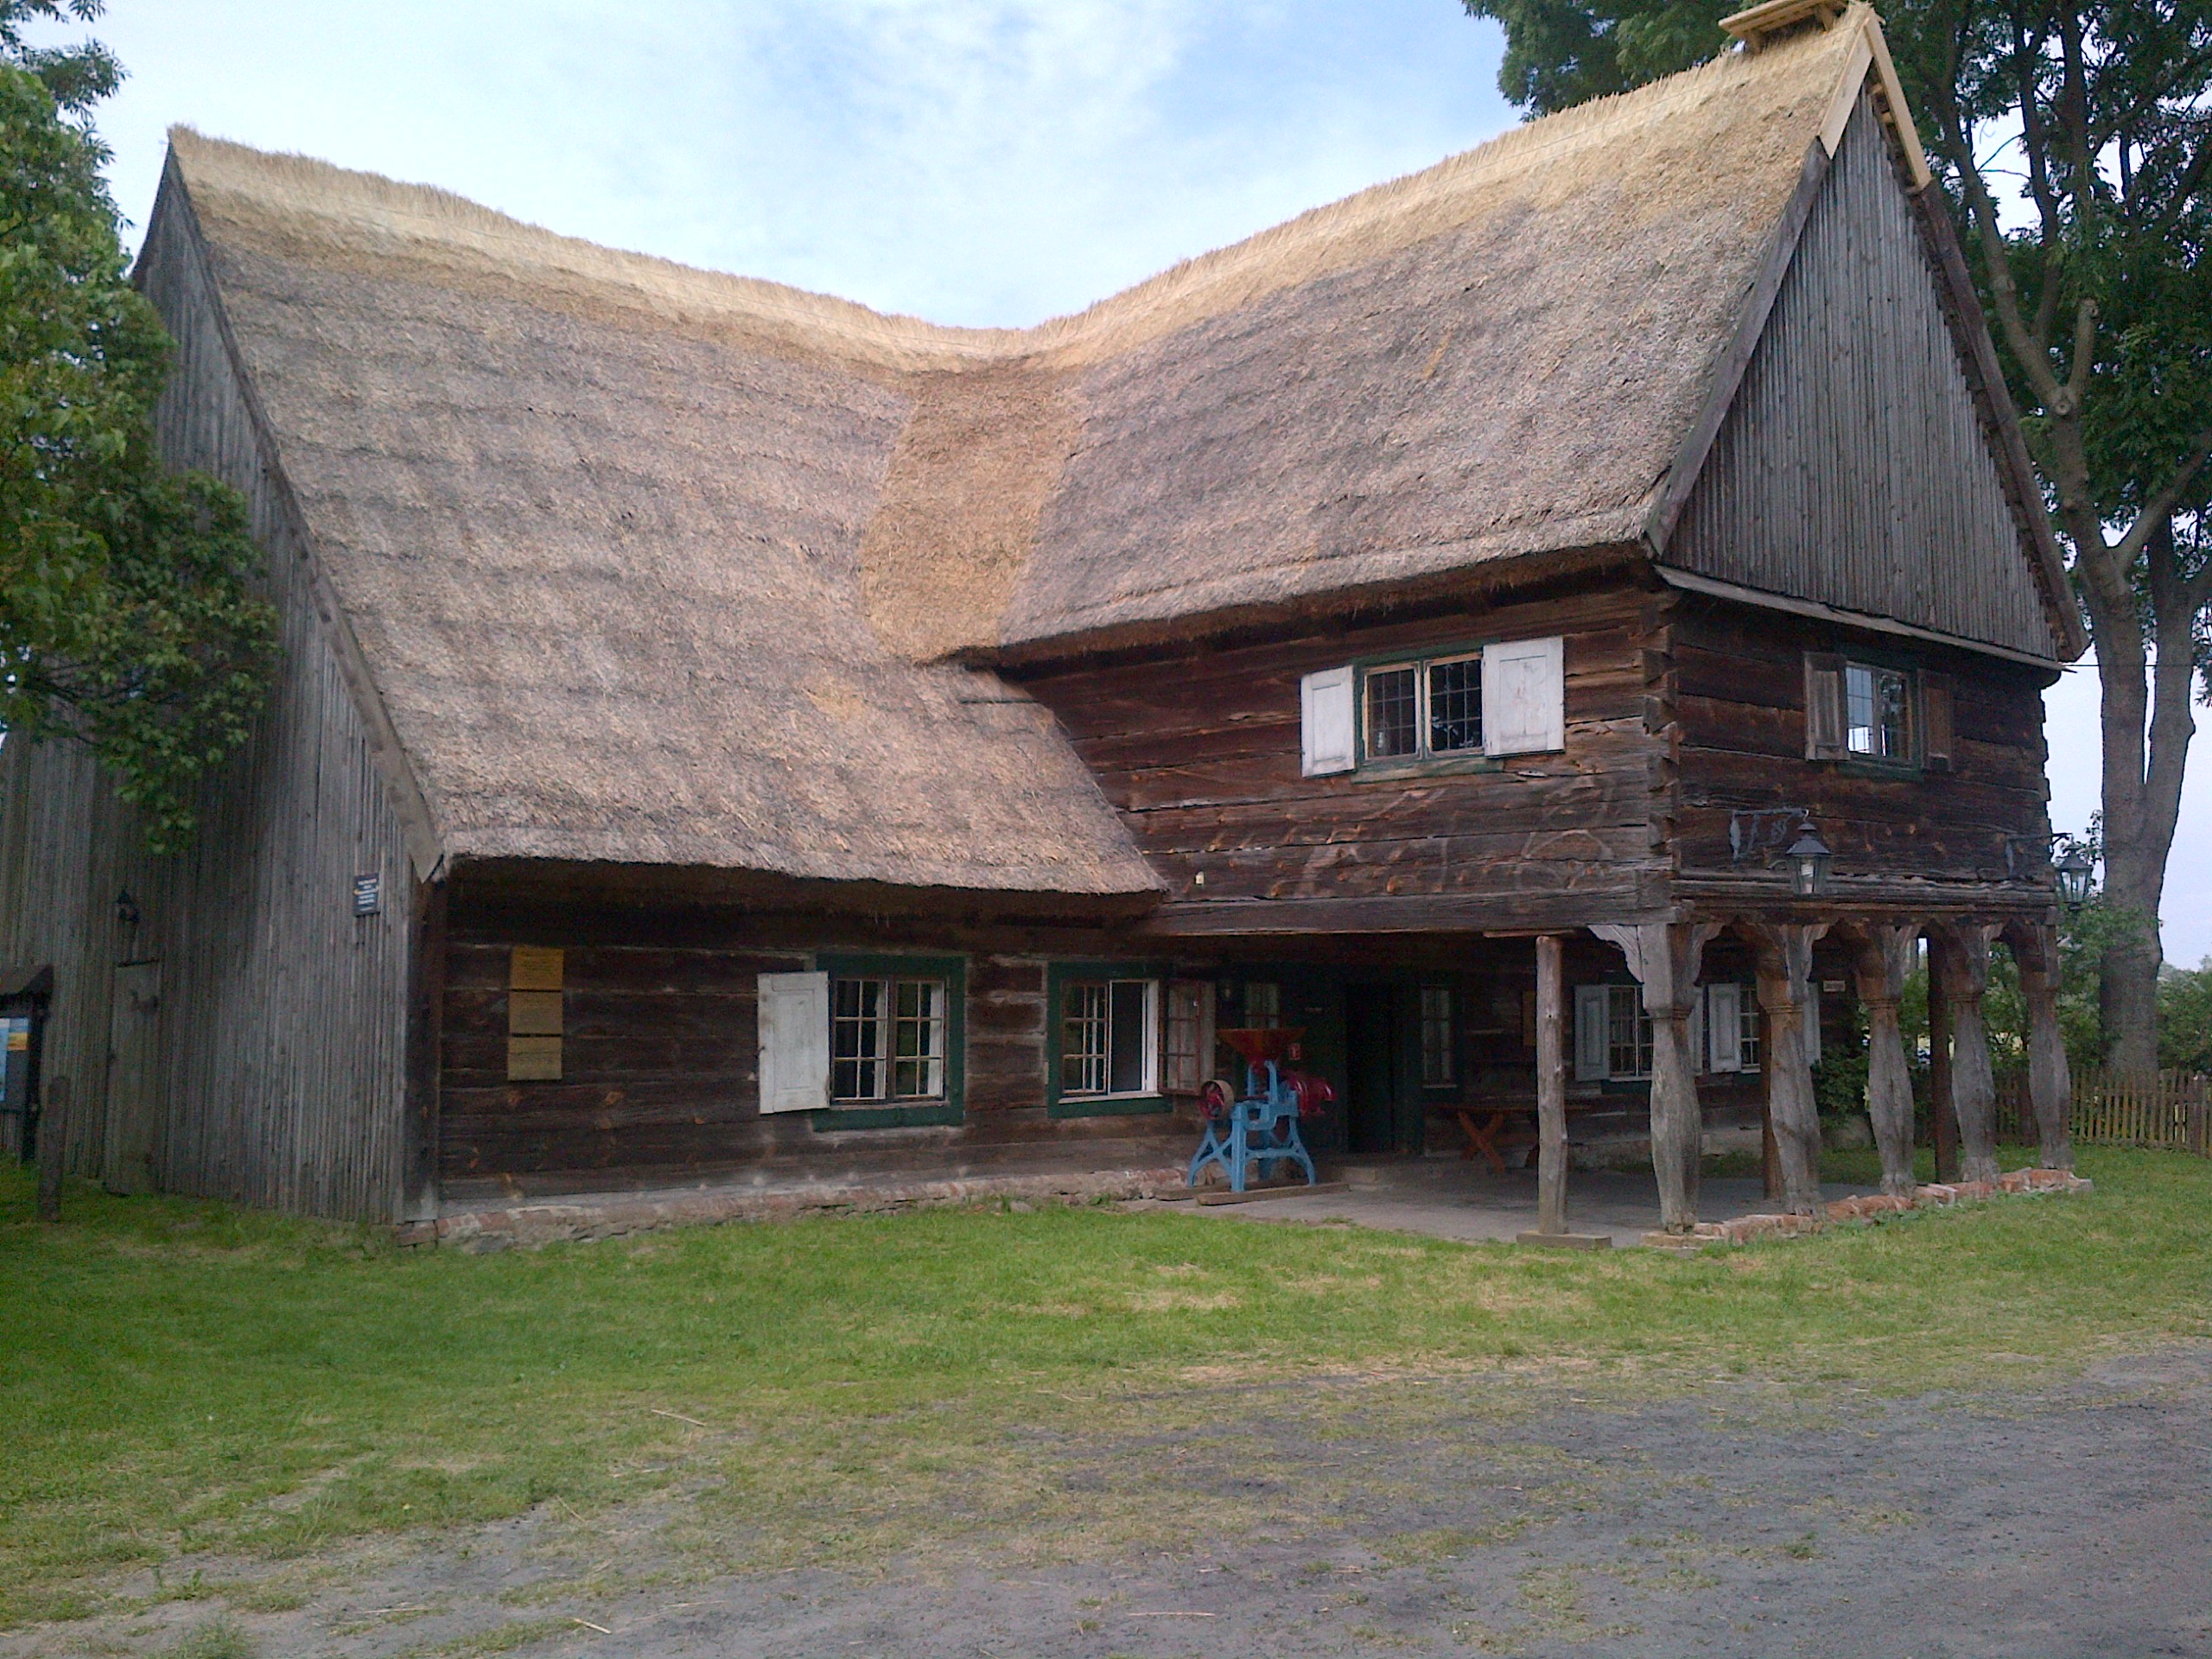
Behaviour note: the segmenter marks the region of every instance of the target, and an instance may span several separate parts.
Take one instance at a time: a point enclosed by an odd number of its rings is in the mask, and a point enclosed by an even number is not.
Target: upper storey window
[[[1304,774],[1311,777],[1376,766],[1398,770],[1410,765],[1552,751],[1563,747],[1563,641],[1556,637],[1462,648],[1423,656],[1351,664],[1306,676],[1301,687]]]
[[[1845,746],[1853,755],[1907,763],[1916,759],[1911,677],[1899,670],[1848,661],[1844,669],[1845,715]]]
[[[1949,770],[1954,749],[1952,684],[1947,675],[1852,656],[1813,652],[1806,656],[1807,755],[1808,759],[1858,761],[1885,767]]]

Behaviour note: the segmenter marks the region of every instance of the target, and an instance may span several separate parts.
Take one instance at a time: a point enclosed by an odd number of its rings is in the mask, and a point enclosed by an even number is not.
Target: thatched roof
[[[933,886],[1092,893],[1148,891],[1154,880],[1052,724],[994,677],[951,664],[1051,641],[1112,641],[1244,610],[1638,536],[1816,136],[1865,67],[1846,28],[1810,34],[1520,128],[1477,149],[1180,266],[1079,314],[1024,331],[949,329],[780,287],[606,250],[523,225],[446,194],[176,132],[163,203],[189,207],[282,465],[452,853],[694,864]]]

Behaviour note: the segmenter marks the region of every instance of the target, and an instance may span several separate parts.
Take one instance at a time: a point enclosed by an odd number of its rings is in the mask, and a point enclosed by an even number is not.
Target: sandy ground
[[[203,1651],[266,1655],[1005,1656],[1363,1655],[1391,1652],[1637,1656],[2212,1656],[2212,1344],[2114,1359],[2031,1391],[1890,1398],[1853,1390],[1722,1380],[1649,1400],[1559,1377],[1520,1379],[1515,1409],[1480,1418],[1453,1411],[1450,1389],[1370,1380],[1317,1418],[1275,1385],[1224,1388],[1217,1429],[1104,1446],[1030,1448],[1060,1462],[1068,1490],[1105,1493],[1132,1470],[1155,1492],[1249,1506],[1255,1525],[1122,1553],[1100,1548],[1052,1566],[983,1540],[866,1575],[814,1569],[729,1575],[655,1569],[686,1523],[669,1512],[573,1518],[552,1510],[456,1537],[379,1541],[310,1566],[304,1605],[224,1616],[206,1599],[0,1638],[0,1656]],[[207,1621],[226,1616],[248,1647],[212,1647]]]

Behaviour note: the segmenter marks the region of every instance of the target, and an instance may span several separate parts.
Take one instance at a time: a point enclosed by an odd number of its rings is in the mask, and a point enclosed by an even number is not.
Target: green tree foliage
[[[2207,957],[2195,971],[2169,968],[2161,978],[2161,1065],[2165,1067],[2212,1076],[2212,957]]]
[[[2111,928],[2097,976],[2109,1058],[2133,1070],[2154,1063],[2160,956],[2156,923],[2193,728],[2193,681],[2212,696],[2212,0],[2121,0],[2069,9],[2047,0],[1899,0],[1883,9],[1892,54],[1968,252],[2096,642],[2102,697],[2104,839]],[[1509,42],[1500,86],[1532,111],[1546,112],[1691,67],[1727,48],[1717,20],[1734,7],[1706,0],[1462,0],[1467,10],[1503,23]]]
[[[62,13],[50,0],[0,0],[0,727],[9,737],[79,741],[111,772],[119,794],[139,809],[149,845],[161,851],[189,838],[194,782],[245,741],[276,651],[274,613],[251,588],[259,562],[238,494],[207,475],[166,472],[155,448],[151,416],[168,370],[171,345],[148,302],[128,283],[116,211],[99,173],[105,153],[85,121],[90,103],[113,87],[120,71],[98,45],[34,48],[23,40],[24,24]],[[98,0],[73,0],[67,11],[81,21],[98,14]]]

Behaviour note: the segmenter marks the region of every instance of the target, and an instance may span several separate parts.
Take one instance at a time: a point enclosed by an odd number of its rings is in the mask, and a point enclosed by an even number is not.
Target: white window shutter
[[[1821,1033],[1821,990],[1817,981],[1808,984],[1802,1010],[1802,1045],[1806,1063],[1817,1065],[1822,1054]]]
[[[1482,675],[1484,751],[1493,756],[1562,749],[1564,728],[1563,642],[1560,637],[1493,644],[1484,650]]]
[[[1355,764],[1355,674],[1351,665],[1307,674],[1301,682],[1302,747],[1302,775],[1327,775],[1352,770]]]
[[[1609,1075],[1610,1040],[1608,987],[1600,984],[1578,986],[1575,989],[1574,1071],[1576,1081],[1602,1081]]]
[[[828,1105],[830,1022],[830,976],[825,972],[764,973],[758,976],[758,996],[760,1110],[764,1114],[823,1109]]]
[[[1741,986],[1732,983],[1718,983],[1707,987],[1705,998],[1709,1051],[1709,1070],[1715,1073],[1734,1073],[1741,1071]]]

